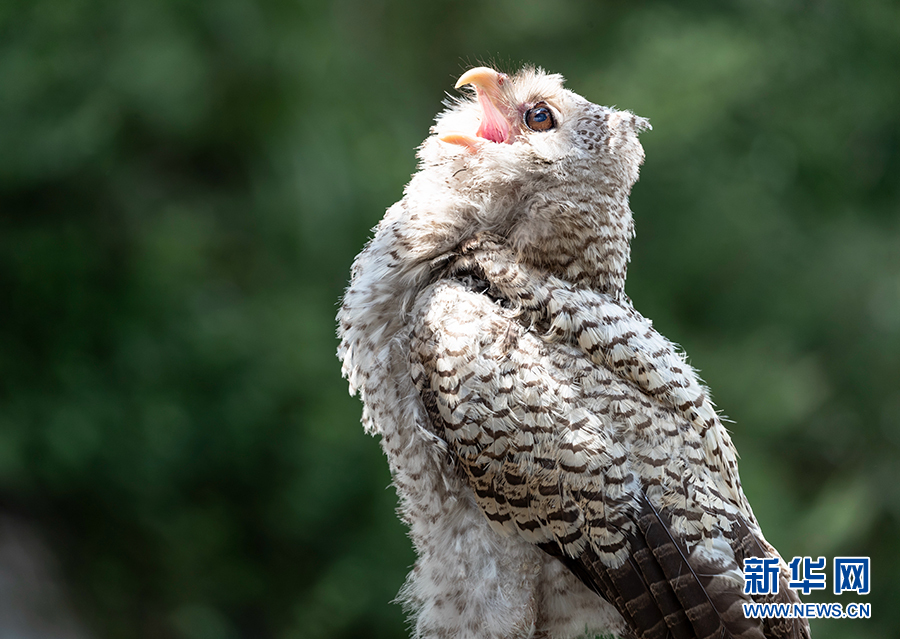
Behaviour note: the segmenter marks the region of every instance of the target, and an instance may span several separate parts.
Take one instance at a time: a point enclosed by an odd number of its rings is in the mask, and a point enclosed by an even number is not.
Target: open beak
[[[476,67],[464,73],[456,83],[455,89],[471,83],[475,88],[478,102],[482,109],[482,116],[481,123],[474,137],[466,134],[453,132],[443,135],[440,139],[445,142],[465,146],[471,150],[478,148],[484,140],[500,143],[509,143],[511,127],[509,121],[508,110],[503,101],[502,88],[503,84],[508,81],[508,76],[487,67]]]

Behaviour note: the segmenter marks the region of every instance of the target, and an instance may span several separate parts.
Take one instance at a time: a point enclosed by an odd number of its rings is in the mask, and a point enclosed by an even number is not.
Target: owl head
[[[584,280],[589,285],[605,289],[622,289],[633,229],[628,197],[645,156],[637,135],[650,126],[648,121],[627,111],[596,105],[564,87],[562,77],[530,66],[511,76],[483,66],[466,71],[457,81],[457,88],[471,86],[475,91],[450,103],[447,110],[438,116],[431,135],[420,148],[421,167],[477,212],[478,229],[505,236],[521,257],[567,279]]]
[[[564,88],[562,75],[545,73],[540,68],[527,67],[512,76],[485,67],[478,67],[463,73],[455,87],[472,86],[474,93],[450,104],[450,108],[438,116],[429,139],[420,154],[425,162],[464,164],[470,173],[465,179],[474,186],[489,187],[493,181],[499,184],[524,178],[546,181],[556,177],[571,184],[575,181],[584,182],[586,187],[630,189],[636,180],[643,153],[637,134],[650,127],[648,121],[629,112],[597,105]]]

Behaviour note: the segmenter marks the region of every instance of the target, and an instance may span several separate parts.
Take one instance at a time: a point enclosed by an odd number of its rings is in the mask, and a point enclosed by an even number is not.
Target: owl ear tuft
[[[652,126],[647,118],[641,117],[630,113],[632,125],[636,133],[640,133],[646,130],[652,130]]]

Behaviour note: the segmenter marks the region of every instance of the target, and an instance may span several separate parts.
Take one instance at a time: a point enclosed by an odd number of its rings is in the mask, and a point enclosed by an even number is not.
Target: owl
[[[640,638],[809,638],[808,624],[800,619],[747,619],[740,604],[751,602],[799,603],[783,560],[765,539],[741,487],[735,450],[705,388],[682,354],[633,307],[624,290],[634,224],[628,199],[644,157],[638,136],[650,123],[629,112],[596,105],[563,87],[563,77],[530,67],[510,76],[482,66],[468,71],[456,83],[475,90],[446,106],[418,151],[419,169],[356,259],[338,317],[342,369],[351,390],[362,398],[364,428],[380,438],[418,558],[401,592],[416,638],[520,639],[593,637],[598,634]],[[745,558],[769,558],[778,594],[745,595]]]

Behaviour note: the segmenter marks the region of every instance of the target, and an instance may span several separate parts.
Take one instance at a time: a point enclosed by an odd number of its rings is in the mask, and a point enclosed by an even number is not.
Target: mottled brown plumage
[[[469,71],[460,81],[476,85],[477,100],[462,100],[443,113],[420,150],[421,167],[357,260],[339,317],[344,374],[364,401],[363,421],[368,431],[380,434],[419,560],[402,594],[414,617],[416,637],[572,638],[600,632],[643,638],[809,637],[805,621],[744,619],[741,603],[752,601],[796,601],[783,562],[780,595],[753,598],[743,593],[743,558],[779,556],[765,540],[741,488],[735,450],[702,384],[680,353],[635,310],[623,292],[633,226],[628,197],[644,155],[636,135],[650,125],[633,114],[595,105],[562,88],[562,78],[529,68],[510,78],[485,68]]]

